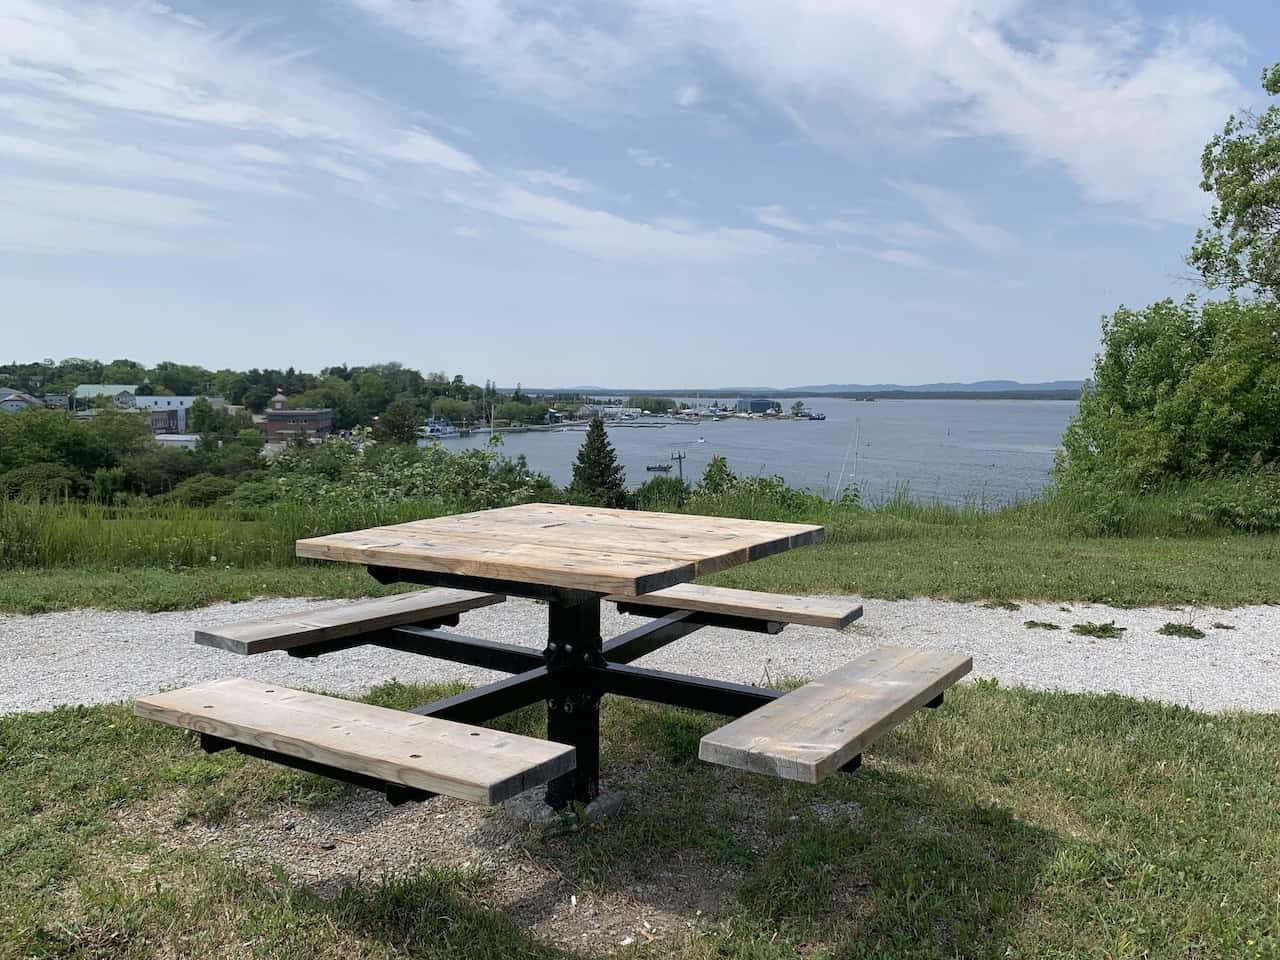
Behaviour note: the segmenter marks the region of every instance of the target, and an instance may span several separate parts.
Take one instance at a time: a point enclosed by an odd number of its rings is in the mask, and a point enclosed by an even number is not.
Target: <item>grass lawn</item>
[[[695,877],[717,905],[655,938],[612,949],[635,957],[732,958],[1271,958],[1280,955],[1280,716],[1216,716],[1118,697],[1036,693],[980,683],[955,689],[942,709],[918,715],[872,750],[862,771],[810,787],[714,768],[696,761],[697,740],[717,718],[605,698],[606,776],[625,781],[629,800],[622,817],[579,828],[517,831],[496,856],[552,878],[556,911],[631,889],[658,900],[683,877]],[[354,790],[227,753],[205,757],[188,735],[136,720],[122,707],[94,707],[0,717],[0,957],[328,957],[554,958],[599,956],[607,945],[545,933],[537,916],[503,904],[493,868],[404,859],[395,879],[357,875],[326,887],[283,869],[253,847],[282,821],[363,802]],[[413,832],[447,839],[464,811],[425,807]],[[424,702],[442,691],[390,684],[370,697],[392,707]],[[534,708],[506,720],[510,728],[538,734],[540,720]],[[234,831],[243,843],[233,864],[227,840]]]
[[[1219,537],[1066,539],[999,525],[964,526],[892,523],[834,532],[826,543],[732,569],[712,579],[725,585],[780,592],[857,594],[865,597],[896,598],[924,595],[962,600],[985,599],[1107,602],[1118,606],[1199,604],[1224,606],[1280,602],[1280,537],[1235,535]],[[78,607],[156,610],[191,608],[219,600],[242,600],[257,596],[361,596],[388,592],[359,569],[340,564],[291,564],[244,567],[104,567],[20,568],[0,573],[0,611],[31,613]]]

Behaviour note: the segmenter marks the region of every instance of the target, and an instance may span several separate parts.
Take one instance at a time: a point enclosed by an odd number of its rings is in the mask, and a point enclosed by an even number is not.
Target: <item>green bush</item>
[[[65,464],[47,462],[36,463],[10,470],[0,476],[0,499],[24,499],[39,500],[82,499],[88,492],[89,482],[83,473]]]
[[[1138,311],[1121,308],[1103,324],[1103,351],[1096,361],[1093,381],[1081,399],[1079,413],[1067,429],[1055,473],[1059,484],[1080,489],[1152,490],[1170,481],[1189,481],[1230,475],[1280,462],[1280,304],[1228,301],[1200,304],[1192,297],[1179,304],[1167,299]]]
[[[211,506],[229,496],[236,490],[237,483],[229,478],[203,474],[183,480],[164,498],[172,502],[199,507]]]
[[[1280,471],[1252,471],[1242,476],[1202,484],[1190,491],[1176,507],[1178,516],[1185,520],[1189,528],[1217,527],[1253,533],[1280,532]]]
[[[679,511],[686,506],[691,492],[687,483],[677,477],[665,476],[655,476],[644,483],[633,493],[634,501],[638,509],[651,511],[668,512]]]

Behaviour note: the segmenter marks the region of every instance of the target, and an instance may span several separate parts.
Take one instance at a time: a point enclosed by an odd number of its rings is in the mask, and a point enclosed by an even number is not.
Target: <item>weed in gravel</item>
[[[1229,624],[1218,621],[1211,625],[1214,630],[1232,630],[1236,629],[1234,625]]]
[[[1101,639],[1118,639],[1127,628],[1117,626],[1113,620],[1101,624],[1090,622],[1076,624],[1071,627],[1072,632],[1079,635]]]
[[[1060,625],[1053,622],[1037,620],[1032,619],[1024,621],[1024,627],[1031,629],[1036,629],[1057,631],[1061,629]]]
[[[1192,625],[1187,623],[1182,623],[1168,622],[1156,631],[1161,635],[1192,639],[1203,639],[1207,634]]]
[[[988,600],[979,605],[984,609],[1016,611],[1021,609],[1020,605],[1014,602],[1007,600]]]

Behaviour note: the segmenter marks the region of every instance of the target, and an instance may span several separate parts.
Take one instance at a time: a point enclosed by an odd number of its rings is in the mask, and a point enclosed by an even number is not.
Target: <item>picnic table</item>
[[[840,630],[863,614],[858,604],[696,585],[694,578],[817,542],[824,530],[812,525],[533,503],[298,540],[299,557],[362,564],[379,583],[413,583],[433,589],[314,610],[288,617],[197,630],[196,641],[245,656],[276,650],[307,658],[370,644],[504,672],[507,678],[404,712],[233,678],[138,698],[138,714],[198,732],[205,750],[235,750],[384,791],[394,803],[442,794],[493,803],[545,782],[547,803],[556,810],[593,801],[600,784],[600,702],[603,695],[627,696],[736,718],[701,741],[699,757],[709,762],[810,782],[857,767],[865,747],[917,709],[941,705],[943,692],[971,669],[971,659],[920,648],[882,647],[791,693],[637,666],[632,662],[707,625],[774,634],[794,622]],[[547,644],[542,650],[444,631],[468,611],[502,601],[510,595],[543,601],[547,612]],[[547,739],[505,733],[478,725],[539,701],[547,703]],[[601,608],[606,601],[646,622],[606,641],[601,635]]]

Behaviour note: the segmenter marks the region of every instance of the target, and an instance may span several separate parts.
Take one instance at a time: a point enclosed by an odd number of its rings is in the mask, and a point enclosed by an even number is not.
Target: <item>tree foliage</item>
[[[1280,304],[1264,301],[1245,303],[1235,300],[1200,303],[1191,297],[1180,303],[1167,299],[1140,310],[1122,308],[1103,321],[1102,352],[1096,359],[1092,385],[1081,398],[1079,414],[1066,431],[1056,473],[1059,481],[1069,486],[1147,490],[1168,480],[1190,480],[1231,475],[1249,469],[1275,466],[1280,460]]]
[[[568,492],[570,498],[573,502],[585,505],[611,507],[624,507],[628,505],[624,470],[617,460],[616,454],[608,438],[603,419],[596,417],[590,422],[586,437],[577,455]]]
[[[1229,117],[1222,131],[1207,144],[1202,154],[1202,188],[1216,196],[1207,227],[1198,231],[1187,262],[1197,270],[1208,287],[1224,287],[1231,291],[1250,290],[1268,299],[1280,300],[1280,106],[1273,104],[1260,114],[1247,112]],[[1262,85],[1269,96],[1280,96],[1280,63],[1263,72]]]

